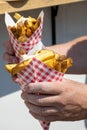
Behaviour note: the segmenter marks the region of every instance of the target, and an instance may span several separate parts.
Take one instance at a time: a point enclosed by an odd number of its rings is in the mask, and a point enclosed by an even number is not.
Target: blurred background
[[[29,113],[27,108],[26,108],[20,95],[21,95],[21,91],[18,85],[12,82],[11,77],[7,72],[4,67],[4,66],[6,62],[4,61],[3,60],[4,46],[4,42],[9,39],[9,38],[4,21],[4,15],[0,15],[0,130],[19,130],[17,129],[24,130],[30,130],[28,129],[36,130],[36,129],[40,130],[42,129],[38,121],[32,117]],[[57,13],[56,20],[56,44],[61,44],[68,41],[78,37],[80,36],[87,35],[87,2],[83,2],[81,3],[70,4],[64,5],[60,5]],[[44,8],[42,9],[37,9],[33,10],[25,11],[20,12],[20,14],[25,16],[26,17],[30,15],[30,16],[37,17],[41,10],[43,10],[45,15],[44,18],[44,24],[43,28],[42,41],[44,45],[52,45],[52,36],[51,17],[51,8]],[[87,129],[86,120],[81,120],[83,121],[69,122],[57,122],[51,123],[50,130],[55,130],[59,129],[63,130],[77,130],[77,129],[81,130],[85,130]],[[84,83],[86,83],[87,81],[86,75],[67,75],[66,73],[65,77],[70,79],[78,81]],[[10,13],[10,15],[13,15],[15,13]]]

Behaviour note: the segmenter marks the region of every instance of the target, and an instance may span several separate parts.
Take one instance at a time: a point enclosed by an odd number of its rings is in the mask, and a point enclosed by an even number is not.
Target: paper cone
[[[53,69],[52,69],[46,65],[42,62],[35,58],[34,57],[27,67],[24,68],[18,75],[19,80],[19,84],[21,88],[21,89],[25,89],[23,88],[29,83],[42,82],[46,81],[49,82],[58,81],[62,81],[63,76],[64,74]],[[46,122],[40,121],[41,127],[42,125],[43,130],[49,130],[50,124],[50,122]]]
[[[43,22],[44,14],[42,10],[38,17],[40,18],[40,24],[38,28],[36,30],[29,38],[26,42],[22,43],[21,43],[16,39],[12,33],[8,28],[8,26],[13,26],[17,23],[14,23],[13,19],[11,17],[8,13],[5,13],[5,21],[9,35],[11,42],[15,52],[15,54],[20,60],[20,56],[19,52],[22,48],[24,51],[26,55],[31,49],[33,49],[34,46],[38,44],[41,40],[42,34]]]
[[[18,74],[19,82],[21,86],[21,88],[25,88],[23,87],[28,84],[29,83],[35,82],[33,83],[38,82],[42,82],[46,81],[50,82],[55,81],[62,81],[62,78],[64,74],[53,69],[49,67],[42,62],[35,58],[32,59],[32,60],[27,67],[26,67],[19,73]]]

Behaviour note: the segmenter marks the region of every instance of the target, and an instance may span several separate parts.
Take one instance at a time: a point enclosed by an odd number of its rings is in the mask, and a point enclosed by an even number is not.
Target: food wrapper
[[[26,55],[31,49],[33,49],[34,46],[38,44],[41,40],[42,33],[43,23],[44,13],[42,10],[38,17],[39,19],[40,17],[40,24],[36,31],[32,34],[26,42],[22,43],[19,42],[14,36],[11,31],[11,30],[8,29],[8,26],[14,26],[16,24],[11,17],[6,11],[5,14],[5,21],[6,25],[9,35],[11,42],[15,52],[16,58],[17,56],[20,60],[20,53],[19,53],[22,48]],[[25,19],[26,18],[22,17],[18,20],[20,21],[16,21],[18,22]]]
[[[43,63],[39,60],[35,58],[34,57],[27,67],[26,67],[18,74],[19,82],[20,87],[21,85],[22,90],[25,86],[26,85],[29,83],[34,82],[32,83],[37,82],[42,82],[46,81],[50,82],[57,81],[62,81],[63,76],[64,74],[53,69],[52,69]],[[41,127],[42,125],[43,130],[49,130],[50,122],[40,121]]]
[[[35,82],[42,82],[46,81],[50,82],[57,81],[62,81],[63,76],[64,74],[53,69],[52,69],[43,63],[39,60],[35,58],[32,59],[32,60],[27,67],[26,67],[18,74],[20,86],[22,87],[22,90],[26,84],[27,85],[28,83]],[[41,127],[42,125],[43,130],[49,130],[50,122],[40,121]]]
[[[41,61],[37,59],[34,57],[33,56],[32,60],[27,67],[25,67],[19,74],[18,72],[19,84],[22,90],[28,83],[34,82],[32,83],[38,82],[42,82],[46,81],[50,82],[57,81],[62,81],[63,76],[64,74],[53,69],[49,67]],[[32,55],[36,50],[39,50],[45,48],[42,42],[41,41],[42,30],[43,24],[43,18],[44,14],[43,11],[42,11],[39,16],[40,18],[40,24],[38,28],[34,33],[28,40],[29,41],[23,42],[25,43],[20,44],[16,38],[14,36],[11,31],[8,30],[9,35],[11,40],[11,42],[15,51],[15,55],[21,60],[27,59],[28,55]],[[11,26],[15,24],[11,17],[10,17],[8,13],[5,13],[5,20],[6,26],[11,25]],[[43,130],[49,130],[50,122],[46,122],[40,121],[41,127],[42,125]],[[24,56],[21,57],[19,54],[19,51],[22,47],[25,51],[26,52]]]
[[[47,81],[50,82],[58,80],[56,81],[62,81],[62,78],[64,74],[60,72],[56,71],[56,70],[49,67],[45,64],[39,60],[37,58],[33,57],[31,62],[30,62],[28,66],[27,66],[19,73],[18,74],[19,79],[21,88],[23,89],[28,83],[41,82]]]

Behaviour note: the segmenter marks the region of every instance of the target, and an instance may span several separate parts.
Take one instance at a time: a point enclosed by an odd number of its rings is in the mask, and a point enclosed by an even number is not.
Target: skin
[[[33,83],[28,85],[28,87],[26,87],[26,92],[23,92],[21,96],[22,96],[26,105],[30,111],[30,112],[36,119],[44,121],[51,121],[49,122],[56,121],[74,121],[84,119],[86,119],[87,115],[87,86],[80,83],[75,82],[65,79],[64,78],[62,82],[54,82],[50,83],[46,82],[33,84]],[[40,95],[37,94],[39,91]],[[69,85],[70,83],[70,87]]]
[[[80,120],[87,119],[87,85],[82,83],[63,78],[62,82],[58,81],[54,82],[49,82],[31,83],[27,84],[21,95],[21,96],[24,101],[24,102],[32,116],[39,120],[52,122],[53,121],[75,121]],[[82,36],[84,37],[77,38],[71,41],[66,43],[48,47],[47,48],[55,51],[60,54],[63,54],[73,59],[73,65],[67,72],[67,73],[72,74],[87,74],[87,50],[87,36]],[[19,62],[16,58],[12,47],[10,41],[9,41],[5,43],[5,45],[6,51],[3,56],[3,59],[11,63]],[[15,77],[12,77],[13,81],[17,83],[18,83],[18,79],[16,75]]]

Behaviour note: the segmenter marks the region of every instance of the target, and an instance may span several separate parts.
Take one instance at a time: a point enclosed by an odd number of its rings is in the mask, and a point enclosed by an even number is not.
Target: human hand
[[[74,121],[78,120],[85,119],[87,118],[87,85],[66,79],[63,79],[61,83],[60,81],[54,82],[45,82],[35,83],[31,83],[26,86],[25,87],[25,92],[22,92],[22,95],[21,95],[25,103],[33,117],[34,117],[39,120],[52,122],[53,121]]]
[[[10,41],[11,40],[7,41],[4,43],[5,51],[3,55],[3,59],[9,63],[18,63],[19,61],[15,55],[15,53],[11,43]],[[12,77],[12,80],[17,83],[18,81],[18,79],[16,75]]]

